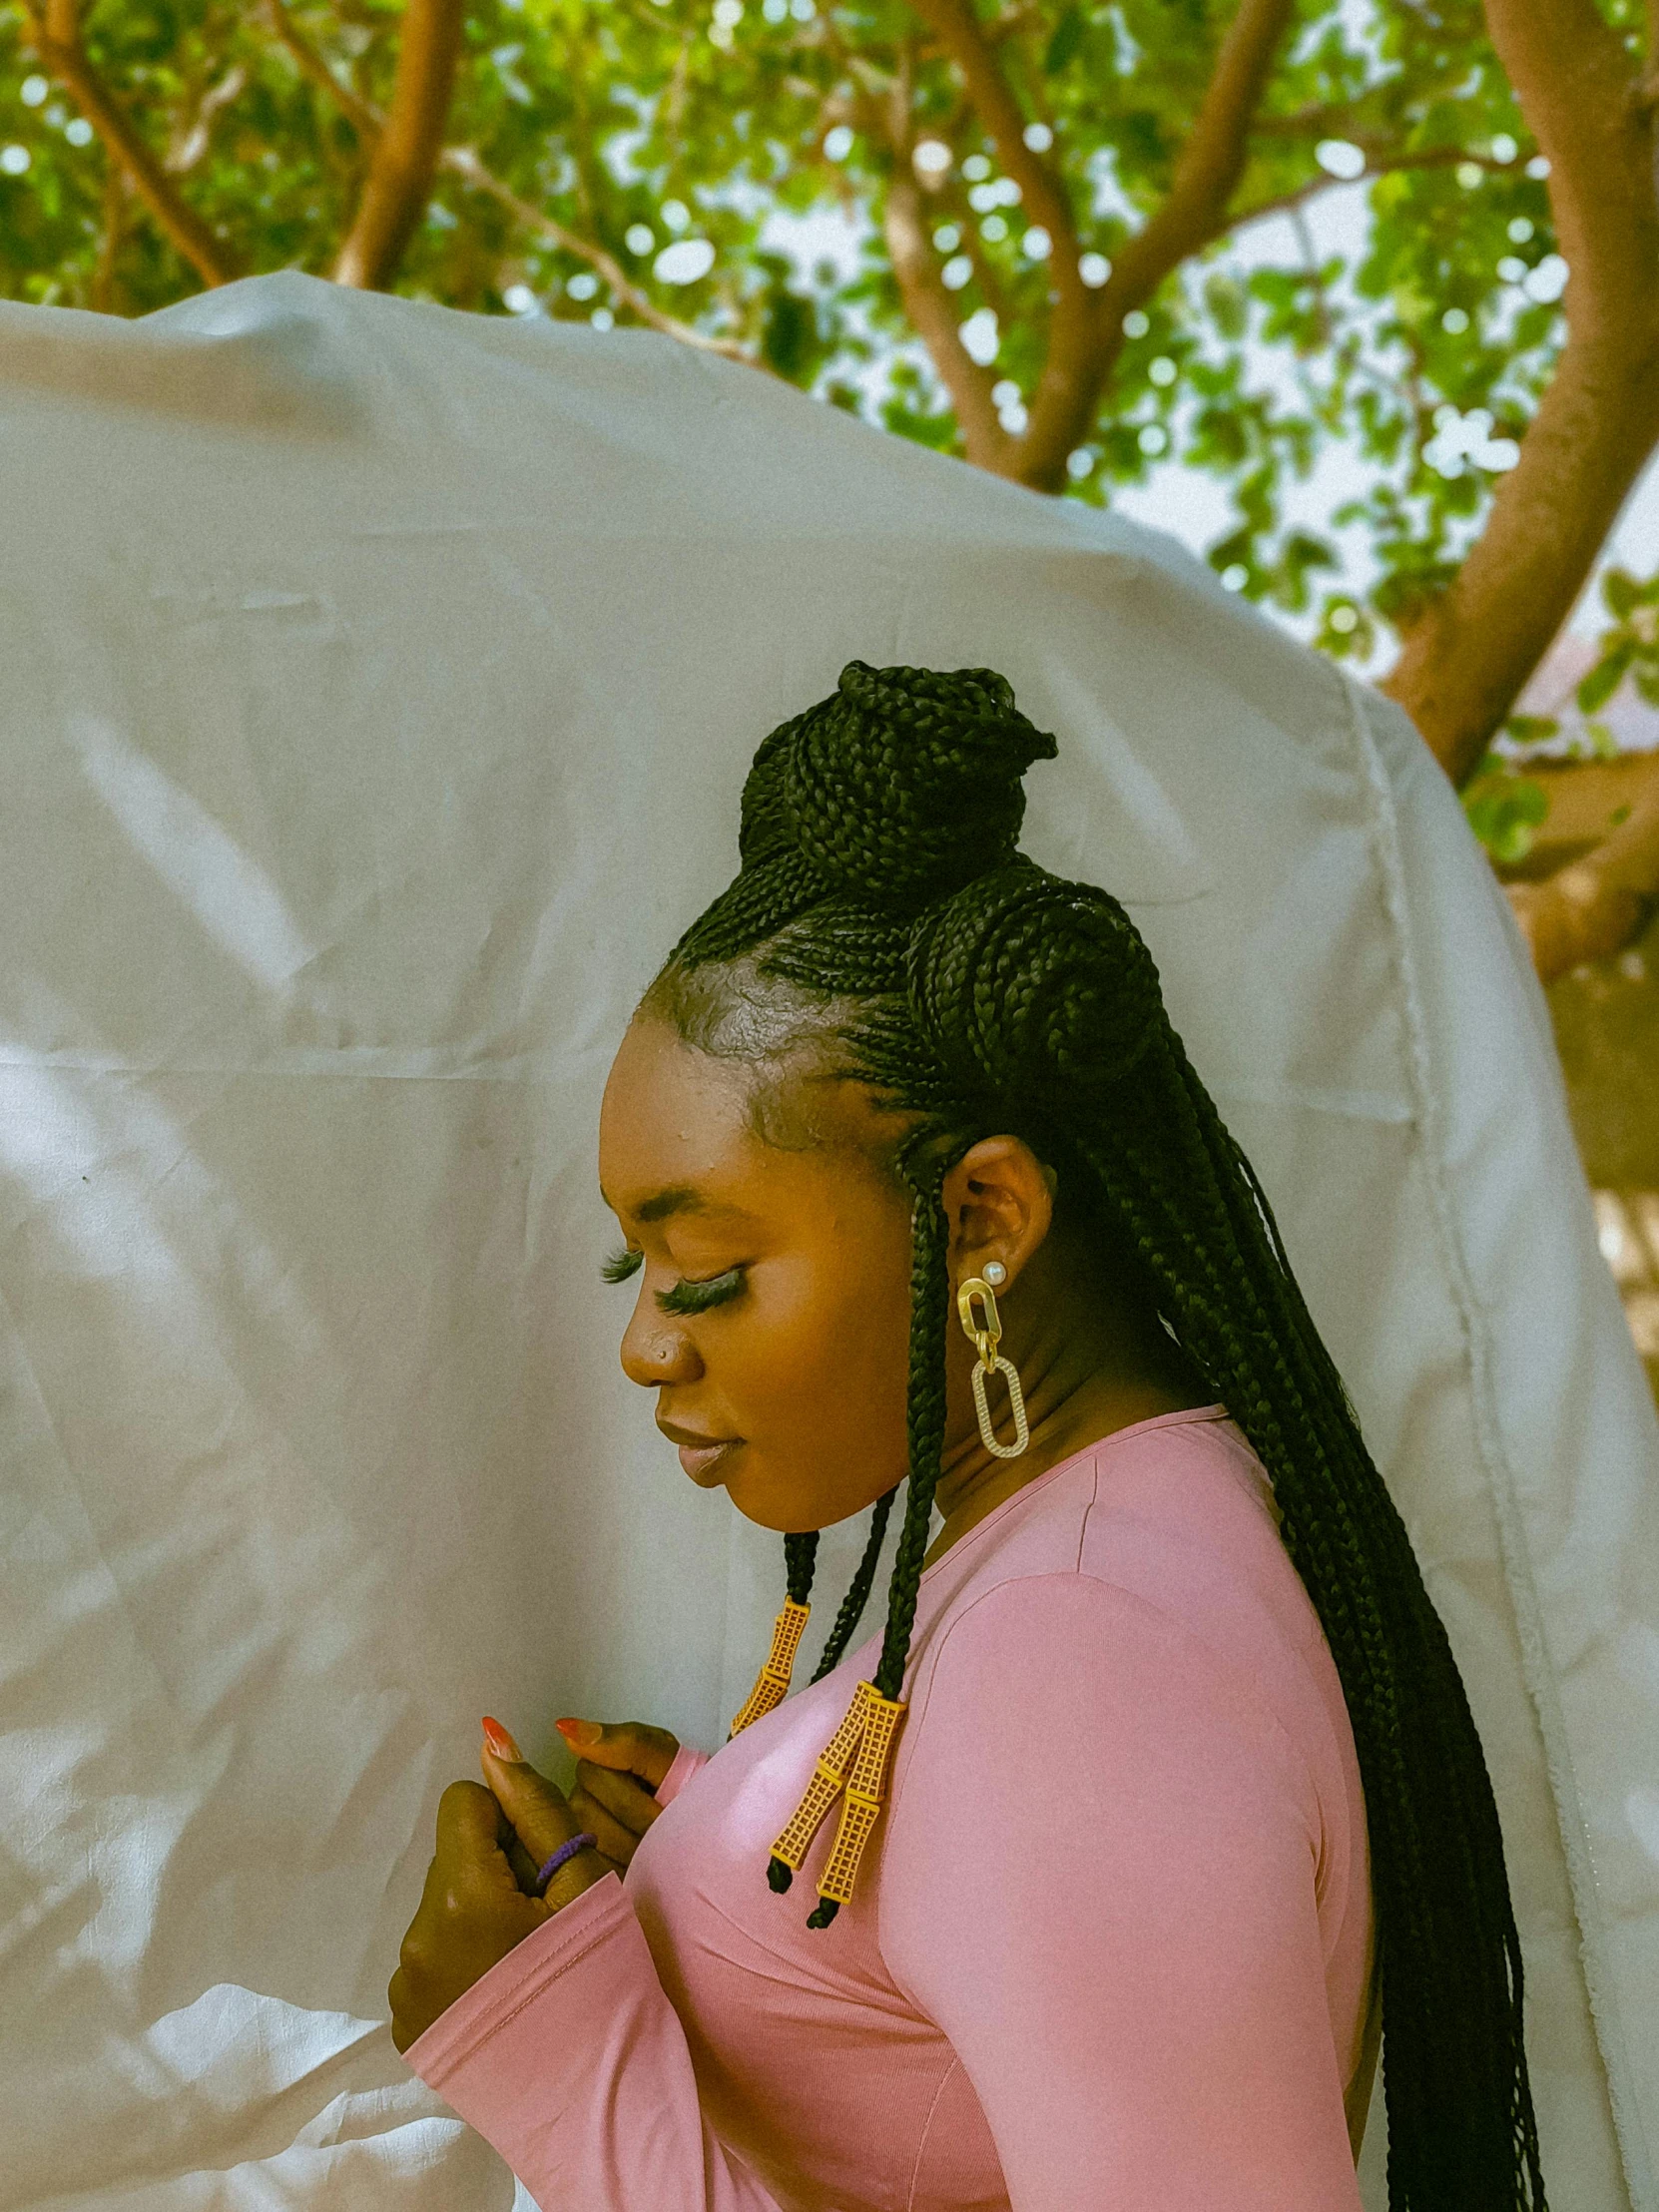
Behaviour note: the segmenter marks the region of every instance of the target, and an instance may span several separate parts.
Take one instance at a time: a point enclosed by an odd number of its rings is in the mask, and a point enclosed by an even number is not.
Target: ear
[[[952,1283],[981,1273],[986,1262],[998,1259],[1008,1272],[1001,1289],[1005,1293],[1050,1232],[1057,1175],[1039,1160],[1026,1142],[1015,1136],[992,1136],[977,1141],[947,1173],[940,1191],[949,1224],[948,1261]]]

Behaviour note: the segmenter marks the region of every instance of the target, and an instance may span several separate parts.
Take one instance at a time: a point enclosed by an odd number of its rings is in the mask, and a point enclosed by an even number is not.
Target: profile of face
[[[599,1186],[637,1260],[635,1305],[621,1342],[622,1368],[633,1382],[658,1390],[656,1420],[700,1485],[723,1486],[747,1518],[779,1532],[824,1528],[858,1512],[904,1477],[907,1461],[906,1409],[910,1307],[911,1197],[883,1163],[896,1129],[858,1084],[830,1084],[811,1106],[816,1141],[769,1144],[751,1125],[752,1069],[688,1046],[667,1022],[641,1015],[626,1033],[607,1082],[600,1117]],[[956,1285],[997,1257],[1008,1272],[999,1296],[1007,1352],[1024,1375],[1034,1432],[1052,1407],[1063,1445],[1067,1411],[1080,1423],[1192,1401],[1139,1325],[1128,1326],[1106,1298],[1085,1298],[1053,1226],[1052,1175],[1019,1137],[983,1138],[949,1171],[941,1194],[950,1223],[949,1278]],[[995,1461],[979,1442],[971,1385],[974,1346],[956,1327],[948,1330],[946,1423],[938,1503],[949,1514],[952,1484],[1012,1468],[1016,1487],[1038,1460]],[[997,1385],[1004,1435],[1013,1432]]]
[[[622,1340],[622,1366],[631,1381],[657,1389],[657,1422],[698,1484],[723,1484],[739,1511],[765,1528],[823,1528],[861,1510],[904,1476],[911,1242],[910,1194],[881,1162],[894,1131],[856,1084],[833,1084],[813,1115],[819,1141],[771,1145],[752,1127],[750,1067],[685,1045],[667,1023],[642,1016],[623,1037],[600,1110],[600,1187],[638,1261],[635,1311]],[[1047,1226],[1045,1203],[1023,1222],[994,1207],[980,1225],[1001,1253],[1036,1246]],[[965,1370],[951,1430],[973,1423]],[[1046,1201],[1041,1171],[1032,1161],[1035,1190]]]
[[[641,1254],[634,1311],[622,1339],[622,1366],[632,1382],[658,1389],[657,1424],[678,1444],[687,1473],[707,1486],[724,1485],[741,1512],[763,1526],[785,1531],[823,1527],[860,1510],[904,1475],[910,1232],[908,1195],[852,1143],[785,1149],[764,1142],[749,1126],[750,1068],[688,1047],[667,1023],[640,1018],[627,1031],[607,1083],[600,1119],[600,1185],[631,1250]],[[860,1103],[851,1085],[830,1107],[848,1138]],[[713,1439],[712,1451],[688,1439]]]

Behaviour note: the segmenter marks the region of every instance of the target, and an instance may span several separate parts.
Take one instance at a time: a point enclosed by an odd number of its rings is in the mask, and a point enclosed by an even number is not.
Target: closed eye
[[[684,1279],[656,1295],[660,1310],[672,1314],[690,1314],[704,1311],[724,1303],[740,1294],[744,1286],[745,1268],[737,1266],[716,1277],[702,1280]],[[643,1263],[643,1253],[637,1249],[621,1248],[607,1257],[600,1270],[605,1281],[613,1283],[624,1281],[636,1274]]]
[[[738,1266],[717,1277],[700,1281],[683,1279],[668,1290],[657,1294],[657,1302],[663,1313],[686,1314],[701,1312],[738,1296],[744,1287],[745,1268]]]

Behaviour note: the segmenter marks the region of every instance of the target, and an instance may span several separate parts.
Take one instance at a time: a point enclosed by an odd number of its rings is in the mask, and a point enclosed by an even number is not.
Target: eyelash
[[[666,1313],[681,1315],[702,1312],[726,1302],[741,1292],[746,1271],[740,1265],[715,1278],[698,1281],[683,1279],[668,1290],[657,1294],[658,1307]],[[612,1283],[624,1281],[637,1273],[643,1262],[643,1253],[623,1248],[609,1256],[603,1264],[601,1272],[605,1281]]]
[[[743,1288],[744,1269],[737,1266],[719,1277],[699,1282],[683,1279],[667,1291],[658,1294],[658,1306],[666,1313],[680,1315],[700,1313],[737,1297]]]

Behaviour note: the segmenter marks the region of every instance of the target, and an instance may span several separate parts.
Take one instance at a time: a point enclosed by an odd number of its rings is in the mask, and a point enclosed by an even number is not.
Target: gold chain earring
[[[1006,1280],[1006,1271],[1000,1262],[988,1262],[984,1275],[965,1280],[957,1292],[957,1308],[964,1332],[976,1345],[978,1357],[973,1370],[972,1382],[980,1435],[987,1449],[1000,1459],[1021,1455],[1030,1440],[1020,1382],[1015,1366],[997,1351],[1002,1331],[994,1291],[988,1278],[994,1273],[998,1280]],[[1005,1446],[995,1437],[986,1400],[986,1379],[999,1371],[1006,1379],[1015,1425],[1016,1442]],[[984,1312],[983,1327],[976,1323],[971,1306],[976,1297],[981,1300]]]

